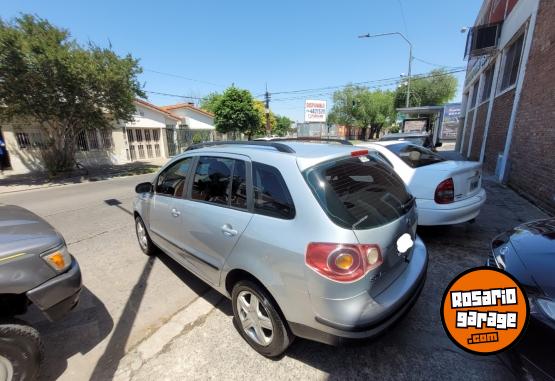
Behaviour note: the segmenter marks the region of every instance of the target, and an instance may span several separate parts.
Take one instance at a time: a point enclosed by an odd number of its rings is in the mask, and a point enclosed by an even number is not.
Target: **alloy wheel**
[[[136,224],[136,228],[138,240],[141,247],[145,250],[148,248],[148,239],[147,235],[146,230],[141,221],[137,220]]]
[[[263,346],[267,346],[271,344],[273,337],[274,328],[268,312],[258,297],[254,293],[247,291],[241,291],[237,298],[237,309],[240,319],[242,327],[246,334],[254,341],[258,344]]]

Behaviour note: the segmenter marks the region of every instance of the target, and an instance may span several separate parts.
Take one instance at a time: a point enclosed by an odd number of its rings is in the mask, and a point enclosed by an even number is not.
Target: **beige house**
[[[138,161],[151,162],[155,164],[162,164],[170,157],[182,151],[194,141],[209,141],[214,139],[213,115],[189,105],[176,105],[162,108],[138,98],[135,102],[136,112],[133,122],[115,123],[112,130],[93,130],[81,133],[78,138],[76,160],[85,166],[123,164]],[[44,170],[39,150],[45,143],[45,139],[38,125],[29,120],[7,124],[0,124],[0,136],[5,142],[8,155],[5,164],[8,168],[6,174],[17,174]]]

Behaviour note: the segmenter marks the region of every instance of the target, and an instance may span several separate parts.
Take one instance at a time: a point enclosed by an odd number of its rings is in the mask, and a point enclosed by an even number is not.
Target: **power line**
[[[143,90],[147,93],[158,95],[173,97],[190,99],[201,100],[204,98],[202,97],[196,97],[183,95],[167,93],[154,91],[148,90]]]
[[[405,16],[404,11],[401,0],[398,0],[398,3],[400,8],[402,19],[404,25],[404,29],[407,36],[409,36],[407,24]]]
[[[418,61],[432,66],[441,67],[448,67],[448,65],[443,65],[430,62],[417,57],[414,57],[413,55],[413,59]]]
[[[364,86],[368,88],[382,88],[395,85],[401,80],[397,77],[392,77],[378,80],[353,83],[340,86],[331,86],[320,88],[304,90],[298,90],[283,92],[276,92],[272,94],[294,94],[288,97],[272,99],[275,101],[286,101],[302,99],[308,96],[321,96],[332,95],[335,90],[345,88],[349,86],[364,84],[374,83],[376,84]],[[453,68],[443,73],[425,74],[418,74],[411,77],[414,79],[423,79],[443,76],[465,71],[466,67],[453,67]],[[325,90],[331,90],[329,91],[323,91]],[[300,92],[305,92],[301,94]]]
[[[145,71],[167,76],[184,79],[190,81],[207,84],[219,87],[224,87],[226,86],[222,85],[207,81],[195,79],[176,74],[164,72],[159,71],[150,69],[142,69]]]

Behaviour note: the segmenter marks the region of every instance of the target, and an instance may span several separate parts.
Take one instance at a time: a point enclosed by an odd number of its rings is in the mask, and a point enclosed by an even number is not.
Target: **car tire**
[[[40,366],[43,356],[43,348],[39,333],[36,329],[23,322],[16,320],[11,320],[6,322],[0,322],[0,381],[4,381],[3,378],[18,381],[36,380],[38,377]]]
[[[158,249],[151,240],[145,225],[143,221],[140,216],[135,216],[135,223],[136,235],[138,240],[139,246],[145,255],[152,256],[157,253]]]
[[[264,356],[271,358],[281,356],[293,341],[294,337],[281,314],[277,305],[267,291],[255,282],[247,281],[240,281],[233,287],[232,294],[232,300],[234,317],[233,320],[234,326],[251,347]],[[258,330],[253,327],[248,329],[244,328],[243,322],[246,318],[245,309],[240,307],[239,297],[248,301],[251,308],[254,304],[258,304],[258,316],[263,319],[263,324],[271,323],[271,339],[266,342],[256,338],[259,336],[256,332],[262,331],[262,335],[267,341],[269,329],[257,325]],[[259,301],[253,304],[253,295]],[[249,311],[254,314],[254,310]]]

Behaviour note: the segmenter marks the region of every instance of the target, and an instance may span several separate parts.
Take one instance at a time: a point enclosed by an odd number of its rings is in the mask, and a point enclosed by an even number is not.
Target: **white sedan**
[[[380,142],[357,144],[360,146],[373,149],[380,158],[390,164],[405,183],[409,191],[416,199],[418,214],[418,225],[448,225],[460,223],[472,220],[477,217],[486,199],[486,192],[481,186],[481,163],[468,161],[456,161],[446,160],[437,154],[425,148],[403,141],[384,141]]]

